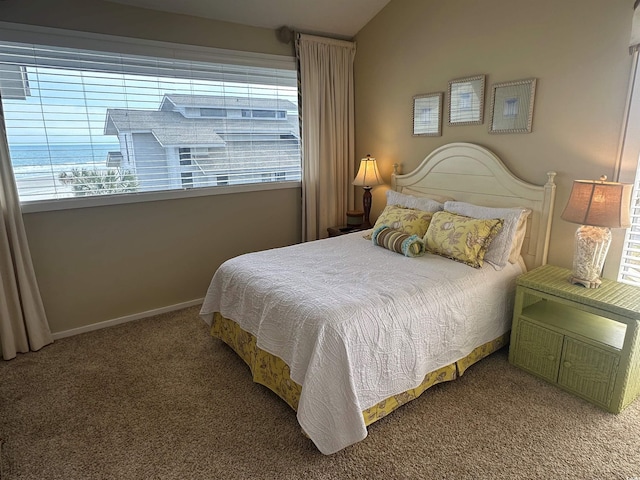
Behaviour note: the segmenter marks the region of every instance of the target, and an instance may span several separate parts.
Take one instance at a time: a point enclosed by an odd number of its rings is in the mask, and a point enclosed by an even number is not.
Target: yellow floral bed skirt
[[[254,382],[261,384],[272,390],[296,411],[302,387],[291,379],[288,365],[281,359],[257,347],[255,336],[245,331],[235,322],[224,317],[216,312],[214,316],[211,331],[212,336],[220,339],[232,348],[247,364],[251,370]],[[427,374],[421,384],[415,388],[388,398],[370,408],[363,411],[364,421],[367,426],[384,417],[402,405],[418,397],[428,388],[438,383],[453,380],[462,375],[467,368],[482,359],[506,345],[509,339],[509,331],[501,336],[473,350],[469,355],[454,363]]]

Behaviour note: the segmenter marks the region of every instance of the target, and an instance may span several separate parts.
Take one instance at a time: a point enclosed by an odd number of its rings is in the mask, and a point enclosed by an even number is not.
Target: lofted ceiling
[[[285,26],[301,32],[324,34],[348,38],[352,37],[391,0],[179,0],[108,0],[113,2],[150,9],[195,16],[259,27],[276,29]]]

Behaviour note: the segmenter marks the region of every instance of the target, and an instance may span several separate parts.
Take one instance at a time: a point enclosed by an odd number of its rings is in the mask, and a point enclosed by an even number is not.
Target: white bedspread
[[[330,454],[365,438],[367,434],[362,411],[393,395],[418,386],[427,373],[465,357],[476,347],[505,333],[510,327],[516,276],[522,272],[520,265],[510,265],[500,272],[487,265],[480,270],[430,254],[417,258],[409,258],[374,245],[358,233],[240,256],[223,263],[214,275],[201,311],[203,317],[209,324],[216,310],[257,337],[258,346],[284,360],[290,367],[292,379],[303,386],[297,415],[300,425],[322,453]]]

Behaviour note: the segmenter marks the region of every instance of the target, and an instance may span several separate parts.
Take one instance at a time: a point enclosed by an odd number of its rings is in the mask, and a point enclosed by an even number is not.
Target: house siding
[[[167,184],[167,171],[168,167],[164,148],[160,145],[152,134],[148,133],[133,133],[132,136],[133,151],[131,153],[135,159],[135,173],[139,183],[139,190],[144,191],[163,190],[169,187]]]

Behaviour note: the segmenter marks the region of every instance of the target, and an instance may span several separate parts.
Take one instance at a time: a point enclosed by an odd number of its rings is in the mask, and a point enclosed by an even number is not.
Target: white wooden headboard
[[[469,143],[450,143],[431,152],[414,171],[406,174],[399,174],[395,164],[392,179],[392,188],[397,191],[416,195],[427,193],[450,197],[456,200],[491,207],[524,207],[532,209],[532,213],[529,217],[522,253],[527,268],[531,269],[546,263],[556,186],[554,182],[555,172],[548,172],[546,185],[540,186],[527,183],[514,176],[494,153],[483,147]]]

